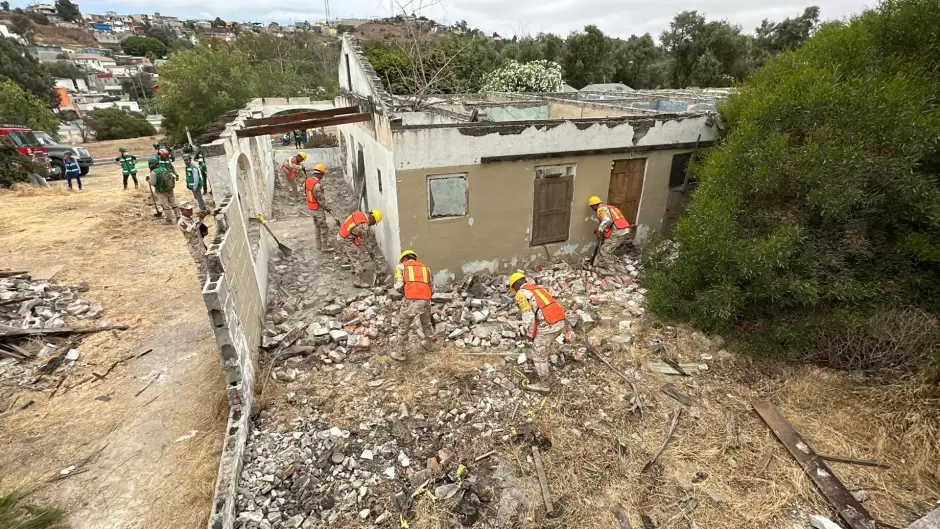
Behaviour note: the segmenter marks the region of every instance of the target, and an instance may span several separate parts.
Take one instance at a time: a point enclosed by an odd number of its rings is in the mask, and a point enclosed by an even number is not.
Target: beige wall
[[[436,275],[435,279],[441,281],[484,270],[504,271],[522,267],[534,260],[546,260],[544,248],[528,246],[531,229],[534,185],[534,170],[535,166],[576,163],[576,172],[568,242],[545,245],[552,259],[578,256],[593,250],[595,221],[587,202],[590,196],[599,195],[606,200],[612,163],[617,159],[647,158],[647,168],[638,216],[639,233],[646,233],[661,226],[668,195],[668,180],[673,155],[687,150],[671,150],[641,153],[571,157],[536,161],[532,160],[419,170],[398,170],[396,174],[400,218],[401,248],[415,250]],[[466,173],[468,178],[468,216],[428,220],[427,176]]]
[[[611,117],[641,115],[648,114],[643,112],[631,109],[621,109],[608,106],[586,103],[576,103],[556,102],[554,101],[549,104],[549,119],[570,119]]]

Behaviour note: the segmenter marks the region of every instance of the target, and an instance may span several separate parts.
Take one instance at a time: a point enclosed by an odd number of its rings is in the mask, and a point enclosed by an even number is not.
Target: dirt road
[[[79,343],[80,358],[53,398],[49,388],[16,387],[20,402],[35,401],[26,410],[17,405],[0,416],[0,487],[34,490],[34,501],[52,501],[67,509],[73,529],[197,528],[205,526],[224,432],[227,406],[218,354],[190,258],[177,228],[154,218],[150,196],[143,181],[139,190],[122,191],[120,170],[113,166],[95,166],[83,180],[83,192],[68,192],[60,180],[51,190],[0,193],[0,266],[27,270],[40,275],[55,273],[54,280],[64,283],[88,282],[84,298],[103,307],[102,322],[132,325],[130,331],[95,334]],[[115,368],[105,380],[83,382],[92,371],[103,372],[115,359],[150,349],[151,353]],[[100,451],[84,471],[50,483],[63,468]]]

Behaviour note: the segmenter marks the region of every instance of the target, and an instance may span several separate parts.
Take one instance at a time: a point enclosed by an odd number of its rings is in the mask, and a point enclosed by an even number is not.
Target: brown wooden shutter
[[[556,176],[558,177],[540,178],[535,180],[533,212],[533,222],[531,242],[532,246],[556,242],[562,242],[567,240],[569,236],[571,213],[571,205],[573,194],[574,176]]]

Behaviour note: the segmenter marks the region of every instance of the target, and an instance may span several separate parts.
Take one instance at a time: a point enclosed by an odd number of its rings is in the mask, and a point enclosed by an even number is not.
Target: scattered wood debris
[[[873,517],[832,472],[829,468],[773,404],[767,401],[752,402],[753,407],[817,487],[830,505],[838,512],[840,516],[851,529],[876,529],[877,525]]]
[[[674,399],[680,403],[686,406],[690,406],[694,403],[691,398],[679,392],[673,385],[674,384],[669,383],[662,388],[662,392],[667,395]]]
[[[640,473],[644,473],[652,467],[665,450],[669,442],[673,436],[677,427],[682,410],[682,407],[677,407],[672,414],[667,430],[666,435],[660,448],[644,466]]]
[[[641,365],[643,370],[649,372],[673,375],[680,375],[689,376],[698,374],[703,371],[708,370],[707,365],[703,364],[677,364],[678,368],[671,365],[665,362],[648,362]]]
[[[110,367],[102,374],[92,372],[92,375],[98,380],[103,380],[111,373],[113,369],[119,365],[131,360],[140,358],[148,354],[153,351],[153,349],[149,349],[141,353],[129,355],[112,363]]]
[[[550,517],[554,510],[546,476],[544,470],[542,461],[538,447],[532,446],[532,453],[535,465],[539,483],[547,513]]]
[[[626,511],[622,505],[618,503],[611,511],[618,523],[619,529],[633,529],[631,525]]]

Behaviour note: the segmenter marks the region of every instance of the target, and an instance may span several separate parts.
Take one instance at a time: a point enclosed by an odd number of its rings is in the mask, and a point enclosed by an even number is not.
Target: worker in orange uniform
[[[301,152],[294,156],[287,158],[279,167],[277,175],[282,178],[286,178],[290,195],[290,202],[295,201],[298,194],[298,189],[296,180],[300,172],[304,171],[303,163],[307,158],[306,152]]]
[[[511,275],[509,279],[510,290],[515,293],[515,300],[522,314],[524,335],[533,341],[533,363],[539,379],[539,384],[527,384],[526,389],[547,394],[551,389],[550,355],[557,347],[556,339],[564,330],[566,324],[564,310],[545,288],[529,283],[525,275],[518,272]]]
[[[325,212],[329,210],[325,202],[325,194],[322,186],[321,181],[326,175],[326,167],[322,164],[318,164],[313,167],[312,175],[307,178],[304,183],[304,188],[307,207],[311,214],[315,229],[316,249],[326,252],[332,252],[334,248],[326,247],[328,243],[328,229],[326,221]]]
[[[399,314],[398,338],[401,349],[390,354],[394,360],[405,361],[406,357],[403,351],[406,347],[409,330],[412,322],[418,317],[425,340],[420,343],[426,349],[434,351],[440,348],[431,323],[430,302],[432,296],[431,277],[430,269],[419,261],[416,253],[411,250],[405,250],[401,255],[396,270],[393,288],[402,292],[404,297]]]
[[[598,196],[591,196],[588,202],[589,206],[595,211],[600,222],[596,233],[598,244],[600,248],[599,254],[601,267],[611,272],[616,272],[617,264],[620,260],[613,254],[630,235],[630,224],[623,215],[619,208],[611,205],[604,204]]]
[[[358,288],[365,288],[369,287],[362,280],[362,266],[360,254],[360,245],[365,244],[370,257],[375,261],[375,255],[370,245],[375,240],[371,227],[382,221],[383,216],[380,210],[372,210],[366,214],[360,211],[354,211],[339,227],[337,239],[349,260],[355,275],[354,286]]]

